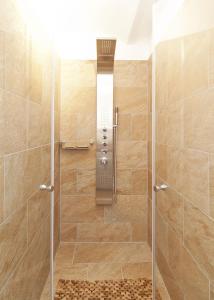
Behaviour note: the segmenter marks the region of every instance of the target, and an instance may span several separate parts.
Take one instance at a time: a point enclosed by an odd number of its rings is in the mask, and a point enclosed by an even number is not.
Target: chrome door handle
[[[164,184],[160,184],[159,186],[157,185],[154,186],[154,191],[157,192],[162,191],[160,190],[166,191],[164,190],[168,189],[168,185]]]
[[[48,185],[50,186],[43,184],[41,185],[39,186],[41,187],[39,187],[41,191],[46,191],[50,192],[54,191],[54,186],[52,185]]]

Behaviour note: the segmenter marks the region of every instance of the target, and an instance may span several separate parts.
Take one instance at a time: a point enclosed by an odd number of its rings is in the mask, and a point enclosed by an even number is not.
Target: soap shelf
[[[78,141],[66,142],[61,142],[61,146],[63,150],[87,150],[91,147],[90,146],[94,144],[94,141],[91,139],[88,144],[87,142],[82,143],[78,143]]]

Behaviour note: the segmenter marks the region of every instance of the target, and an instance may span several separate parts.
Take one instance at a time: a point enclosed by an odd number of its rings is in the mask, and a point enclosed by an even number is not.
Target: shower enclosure
[[[153,52],[147,61],[114,61],[116,40],[109,39],[97,40],[97,61],[65,61],[60,71],[60,64],[53,50],[53,44],[41,31],[34,35],[24,21],[13,0],[0,1],[1,20],[0,25],[0,300],[53,300],[58,279],[97,280],[109,279],[113,280],[132,279],[147,277],[151,280],[151,264],[153,273],[153,299],[171,300],[214,300],[214,294],[214,145],[213,141],[214,121],[214,0],[201,0],[167,1],[174,4],[163,5],[164,1],[155,1],[153,9]],[[120,108],[120,126],[117,134],[118,110]],[[70,145],[65,149],[60,146],[66,141]],[[58,264],[56,271],[54,266],[56,253]],[[60,88],[61,77],[64,81]]]

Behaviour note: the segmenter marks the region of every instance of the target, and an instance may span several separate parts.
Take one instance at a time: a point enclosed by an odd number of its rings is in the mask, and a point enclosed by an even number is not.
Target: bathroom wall
[[[65,242],[98,242],[105,241],[112,242],[135,241],[143,241],[147,240],[147,152],[148,92],[148,75],[147,62],[143,61],[115,61],[114,94],[115,103],[119,108],[119,121],[117,155],[117,184],[118,194],[117,201],[112,207],[95,206],[95,189],[96,145],[89,146],[89,150],[72,151],[68,150],[61,150],[61,240]],[[61,92],[61,141],[72,141],[77,144],[81,143],[88,144],[91,138],[95,143],[96,131],[96,61],[62,61]]]
[[[40,183],[48,183],[50,178],[50,106],[51,84],[50,78],[51,72],[51,48],[43,46],[48,42],[42,44],[36,39],[29,36],[27,28],[20,15],[15,0],[0,1],[0,137],[0,261],[0,299],[14,299],[18,300],[29,299],[39,299],[49,271],[50,255],[50,194],[46,192],[40,192],[38,188]],[[58,210],[57,203],[56,199],[56,211]],[[56,225],[55,235],[58,230]]]
[[[214,29],[209,30],[162,42],[158,46],[156,50],[156,77],[157,143],[156,147],[157,163],[156,167],[157,177],[157,183],[164,182],[168,183],[170,188],[165,192],[157,193],[157,259],[159,268],[170,295],[172,299],[198,299],[214,299],[213,287],[214,273],[214,200],[213,193],[214,171],[213,163],[214,151],[213,135],[214,129],[214,82],[213,78],[214,46]]]

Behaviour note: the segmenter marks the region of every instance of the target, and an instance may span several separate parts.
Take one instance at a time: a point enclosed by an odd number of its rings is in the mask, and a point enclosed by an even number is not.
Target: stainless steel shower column
[[[116,170],[115,163],[116,159],[115,152],[115,144],[116,140],[115,136],[116,132],[114,113],[113,84],[113,75],[114,59],[116,40],[107,40],[99,39],[97,42],[97,137],[96,160],[96,203],[100,205],[110,205],[113,203],[116,187],[115,189],[116,180],[115,176]]]

